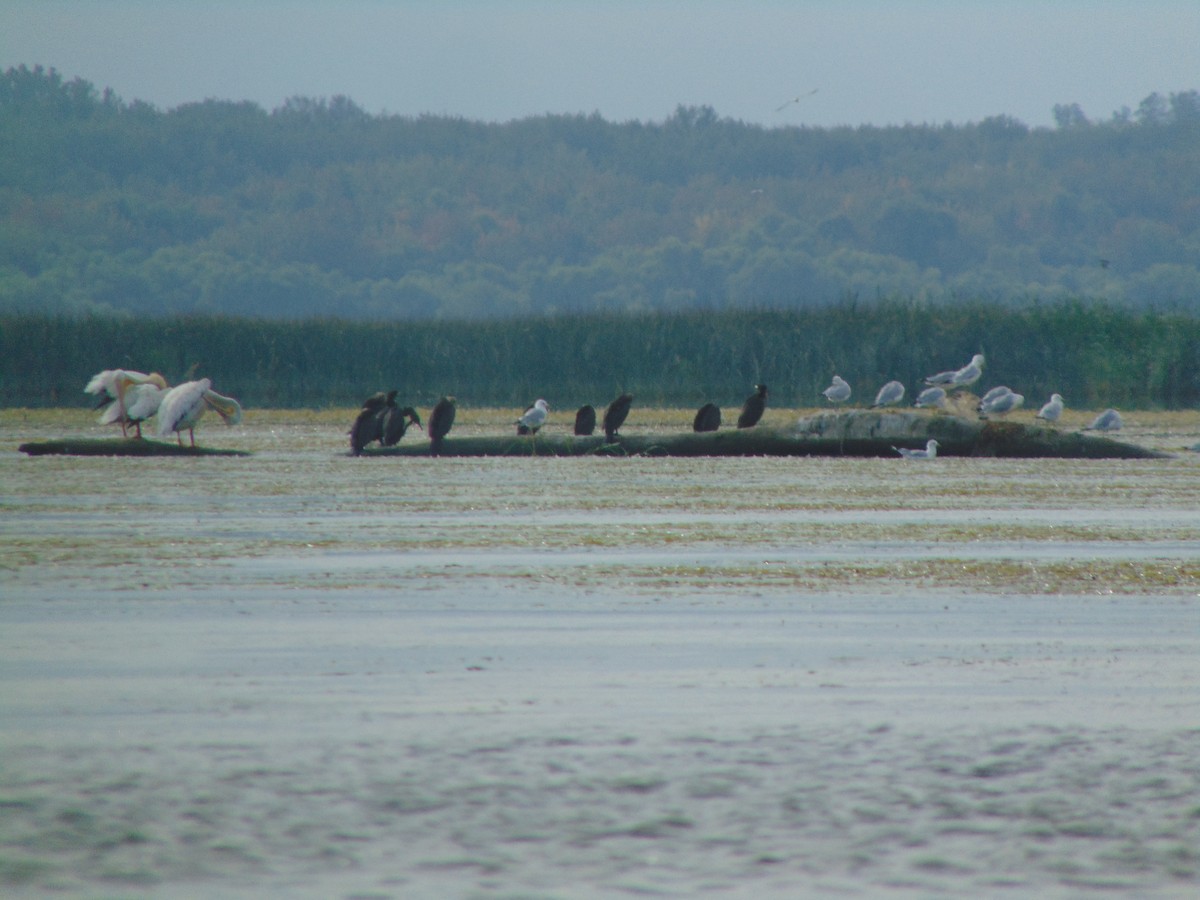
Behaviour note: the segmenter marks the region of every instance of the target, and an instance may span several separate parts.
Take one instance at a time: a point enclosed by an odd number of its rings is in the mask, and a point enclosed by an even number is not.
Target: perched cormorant
[[[627,393],[623,393],[608,405],[603,421],[603,426],[607,442],[612,443],[617,435],[619,429],[627,417],[634,397]]]
[[[439,455],[442,439],[448,434],[453,424],[456,412],[455,398],[451,396],[443,396],[432,409],[428,419],[428,433],[431,443],[431,455]]]
[[[379,416],[380,420],[380,442],[382,446],[394,446],[401,440],[410,424],[414,424],[420,428],[422,424],[418,414],[412,406],[400,408],[394,403],[394,396],[390,396],[389,402]]]
[[[382,440],[383,415],[389,406],[394,406],[394,401],[397,391],[379,392],[364,400],[359,414],[350,431],[350,442],[353,455],[359,455],[364,447],[371,442]]]
[[[574,430],[575,435],[589,436],[593,434],[596,426],[596,412],[593,406],[589,405],[584,405],[577,411],[575,419]]]
[[[755,426],[763,415],[766,405],[768,393],[768,387],[764,384],[755,385],[756,393],[747,398],[737,421],[737,428],[749,428]]]
[[[718,430],[721,423],[721,410],[715,403],[707,403],[699,409],[694,418],[693,427],[694,432],[709,432]]]
[[[546,400],[539,398],[533,405],[526,409],[516,422],[518,434],[535,434],[545,422],[548,415],[549,407]]]

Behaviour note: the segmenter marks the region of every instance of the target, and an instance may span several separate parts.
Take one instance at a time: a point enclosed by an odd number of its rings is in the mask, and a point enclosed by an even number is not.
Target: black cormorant
[[[627,417],[634,397],[629,393],[624,393],[608,405],[603,421],[603,426],[606,438],[609,443],[613,442],[617,435],[619,429]]]
[[[453,424],[456,412],[455,398],[451,396],[443,396],[432,409],[428,419],[428,433],[431,443],[431,455],[439,455],[442,439],[448,434]]]
[[[364,400],[359,414],[350,431],[350,441],[352,453],[357,456],[368,443],[382,439],[382,416],[390,402],[394,405],[395,390],[388,393],[379,392]]]
[[[422,424],[418,414],[412,406],[399,408],[392,397],[380,416],[381,424],[380,443],[384,446],[393,446],[401,440],[410,424],[414,424],[420,428]]]
[[[755,385],[756,393],[747,398],[737,422],[737,428],[747,428],[755,426],[761,418],[765,409],[768,393],[768,387],[764,384]]]
[[[574,429],[574,434],[577,435],[589,436],[593,434],[596,426],[596,413],[594,407],[590,405],[583,405],[576,413]]]
[[[721,410],[715,403],[707,403],[698,410],[693,421],[693,431],[698,432],[709,432],[718,430],[721,423]]]

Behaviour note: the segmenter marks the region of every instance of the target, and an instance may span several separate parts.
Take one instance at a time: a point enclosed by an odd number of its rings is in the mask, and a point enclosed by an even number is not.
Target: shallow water
[[[202,428],[199,440],[256,451],[250,459],[24,458],[19,441],[95,431],[80,414],[0,411],[0,884],[6,892],[168,896],[698,896],[1072,894],[1097,886],[1140,895],[1194,895],[1200,869],[1200,457],[1130,461],[740,459],[352,459],[343,455],[346,424],[327,414],[248,413],[243,426]],[[1143,414],[1124,438],[1174,451],[1197,442],[1200,416]]]

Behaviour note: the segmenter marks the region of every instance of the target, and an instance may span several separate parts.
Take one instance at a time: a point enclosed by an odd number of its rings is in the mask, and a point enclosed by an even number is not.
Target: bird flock
[[[174,434],[182,447],[182,431],[188,431],[191,447],[195,447],[194,428],[206,410],[214,410],[228,426],[241,421],[242,409],[237,400],[214,391],[208,377],[170,387],[161,374],[114,369],[100,372],[85,385],[85,392],[97,398],[96,409],[103,409],[100,424],[119,424],[125,437],[131,428],[142,438],[142,424],[155,417],[160,438]],[[439,454],[456,416],[456,398],[443,395],[429,413],[426,425],[414,407],[398,405],[396,390],[378,392],[364,400],[349,433],[351,455],[360,455],[369,444],[394,447],[413,425],[427,432],[432,456]],[[976,353],[966,365],[926,376],[913,407],[938,409],[946,407],[955,391],[961,394],[982,379],[986,358]],[[990,389],[977,401],[976,410],[982,419],[1005,416],[1023,407],[1026,397],[1003,384]],[[607,442],[615,442],[635,400],[630,393],[622,393],[608,405],[599,423]],[[756,384],[744,403],[735,425],[740,429],[754,428],[762,419],[768,402],[768,385]],[[546,398],[537,398],[514,422],[517,434],[535,436],[546,425],[552,408]],[[719,431],[723,421],[719,405],[709,402],[700,407],[693,420],[693,430],[698,433]],[[870,408],[877,409],[899,405],[907,395],[904,383],[893,379],[880,387]],[[853,392],[850,383],[836,373],[821,394],[835,408],[849,401]],[[573,434],[587,437],[595,432],[599,418],[593,405],[583,405],[575,412]],[[1115,432],[1124,425],[1116,409],[1106,409],[1082,430]],[[1036,418],[1049,423],[1059,422],[1065,407],[1064,396],[1055,392],[1036,414]],[[927,460],[937,459],[938,442],[930,439],[924,449],[893,447],[903,458]]]
[[[156,417],[158,437],[167,437],[174,433],[181,447],[183,430],[188,430],[191,446],[195,447],[194,428],[206,410],[212,409],[229,425],[237,424],[242,419],[242,409],[238,401],[212,390],[211,380],[207,378],[185,382],[170,388],[161,374],[116,369],[99,372],[85,385],[84,392],[97,397],[96,408],[104,410],[100,418],[100,424],[120,424],[123,435],[128,436],[129,426],[135,427],[137,439],[142,437],[142,423]]]

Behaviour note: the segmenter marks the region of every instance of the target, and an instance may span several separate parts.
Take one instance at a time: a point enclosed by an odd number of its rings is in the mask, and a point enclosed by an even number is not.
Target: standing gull
[[[889,382],[882,386],[878,392],[874,402],[871,408],[878,408],[898,404],[903,398],[905,394],[905,386],[899,381],[889,381]]]
[[[837,374],[832,376],[832,384],[822,392],[823,396],[832,403],[839,403],[844,402],[850,398],[851,394],[851,386]]]
[[[905,459],[918,460],[934,460],[937,456],[937,449],[940,445],[936,439],[929,439],[924,450],[916,449],[902,448],[893,446],[893,449]]]
[[[1057,422],[1060,418],[1064,409],[1064,399],[1059,393],[1053,393],[1049,401],[1041,407],[1036,417],[1044,420],[1048,422]]]
[[[520,416],[516,422],[518,429],[518,433],[528,433],[535,434],[544,425],[548,415],[549,407],[546,400],[540,398]]]

